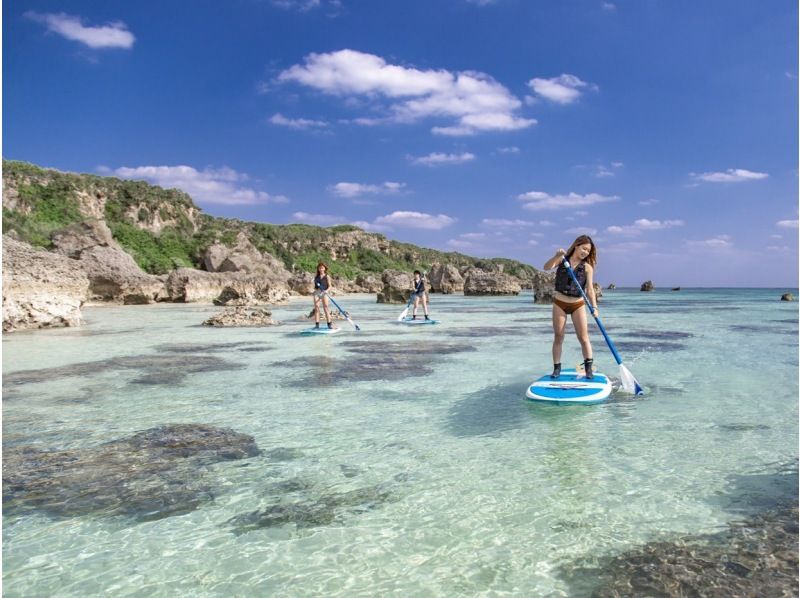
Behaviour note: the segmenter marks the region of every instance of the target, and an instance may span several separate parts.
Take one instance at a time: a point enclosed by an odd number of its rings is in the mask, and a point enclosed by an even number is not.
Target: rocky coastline
[[[139,305],[161,302],[205,303],[228,307],[278,306],[294,295],[310,295],[313,289],[313,267],[321,259],[330,263],[336,293],[374,293],[378,303],[406,303],[411,287],[411,270],[427,269],[428,292],[485,296],[518,294],[524,289],[532,289],[537,303],[551,303],[553,276],[512,260],[481,260],[460,254],[448,254],[396,242],[352,227],[338,228],[302,227],[303,236],[292,236],[276,226],[217,219],[203,214],[184,193],[135,182],[47,170],[26,164],[4,161],[3,184],[4,229],[3,242],[3,331],[81,325],[81,307],[86,304],[109,303]],[[381,268],[382,263],[402,266]]]

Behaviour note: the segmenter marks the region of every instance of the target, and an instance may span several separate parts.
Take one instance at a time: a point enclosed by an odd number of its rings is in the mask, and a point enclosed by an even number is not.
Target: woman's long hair
[[[324,262],[320,261],[317,266],[316,271],[316,275],[317,277],[321,276],[320,272],[320,268],[323,267],[326,269],[326,275],[328,272],[328,267]]]
[[[566,258],[569,259],[574,251],[576,247],[588,243],[591,245],[590,251],[584,262],[594,267],[596,263],[597,259],[596,247],[592,239],[587,235],[581,235],[575,239],[566,253]]]

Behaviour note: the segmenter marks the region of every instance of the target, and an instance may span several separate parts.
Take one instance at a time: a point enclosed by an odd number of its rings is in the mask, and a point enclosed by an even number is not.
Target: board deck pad
[[[326,335],[335,334],[341,331],[341,328],[336,328],[330,329],[326,327],[322,327],[318,328],[311,328],[302,330],[299,334],[306,335]]]
[[[541,377],[532,383],[526,391],[526,397],[530,400],[540,402],[558,404],[594,404],[606,401],[610,396],[612,389],[612,385],[609,379],[604,374],[596,372],[591,380],[574,369],[562,370],[561,375],[556,380],[547,375]]]
[[[418,318],[415,320],[409,317],[399,320],[399,323],[410,325],[429,325],[438,324],[439,320],[432,319],[426,320],[423,318]]]

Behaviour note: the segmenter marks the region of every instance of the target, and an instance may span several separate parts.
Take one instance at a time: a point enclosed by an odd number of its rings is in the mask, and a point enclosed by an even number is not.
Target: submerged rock
[[[791,292],[787,292],[781,296],[781,301],[795,301],[795,297],[794,296]]]
[[[161,426],[91,448],[61,451],[44,451],[31,447],[20,447],[3,450],[3,503],[4,515],[40,511],[52,517],[69,517],[93,514],[108,516],[124,515],[140,520],[151,520],[192,511],[202,503],[213,499],[217,492],[214,483],[204,474],[209,465],[220,461],[243,459],[255,456],[260,452],[253,437],[230,429],[202,425],[183,424]]]

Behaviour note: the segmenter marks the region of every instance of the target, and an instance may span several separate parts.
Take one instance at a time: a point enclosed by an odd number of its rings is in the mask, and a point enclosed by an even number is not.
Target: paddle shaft
[[[579,282],[569,262],[564,255],[562,257],[562,262],[572,279],[575,283],[598,326],[603,336],[617,363],[617,364],[622,365],[622,360],[615,347],[608,335],[600,319],[596,314],[594,309]]]
[[[347,320],[349,322],[358,330],[360,329],[358,325],[353,322],[348,313],[344,310],[341,307],[333,298],[330,294],[329,295],[326,290],[325,294],[339,311]]]

